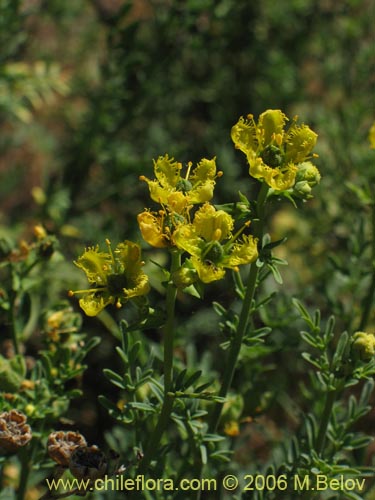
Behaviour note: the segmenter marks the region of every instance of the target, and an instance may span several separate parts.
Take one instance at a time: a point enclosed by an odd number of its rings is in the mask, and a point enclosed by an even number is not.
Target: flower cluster
[[[84,295],[79,302],[80,306],[88,316],[95,316],[109,304],[114,304],[119,307],[128,300],[148,293],[149,289],[148,278],[146,274],[142,271],[143,261],[141,261],[141,250],[139,245],[130,241],[125,241],[117,245],[114,252],[108,239],[107,242],[108,252],[100,252],[98,246],[89,248],[81,255],[75,263],[75,265],[84,271],[91,286],[88,290],[71,291],[69,295],[80,294]]]
[[[140,178],[148,183],[151,199],[161,204],[161,209],[157,212],[152,212],[148,209],[138,215],[139,227],[144,240],[156,248],[173,247],[182,253],[185,252],[190,255],[172,277],[176,285],[183,288],[199,280],[205,284],[224,278],[226,268],[237,270],[239,265],[253,262],[257,257],[257,241],[251,236],[240,236],[244,228],[233,235],[235,220],[223,210],[217,210],[211,203],[216,178],[221,177],[222,173],[217,171],[215,159],[202,159],[193,170],[192,163],[188,163],[186,176],[181,176],[182,164],[164,155],[154,162],[155,180],[150,180],[143,176]],[[194,205],[199,205],[193,214]]]
[[[193,223],[180,224],[174,233],[174,240],[177,248],[187,252],[191,256],[187,262],[187,266],[191,265],[196,271],[200,280],[204,283],[208,283],[223,278],[225,274],[225,267],[238,271],[238,266],[253,262],[258,257],[257,242],[252,236],[243,235],[239,238],[240,231],[236,235],[232,235],[234,221],[231,216],[222,210],[217,210],[211,205],[207,203],[196,211]]]
[[[309,160],[317,139],[317,134],[306,125],[297,125],[297,118],[293,119],[289,127],[285,128],[288,118],[279,110],[268,110],[260,115],[257,124],[252,115],[248,115],[246,119],[242,117],[232,128],[231,135],[235,147],[245,153],[249,164],[249,172],[251,176],[265,183],[275,191],[280,192],[293,188],[298,183],[305,181],[304,188],[311,187],[321,179],[318,171]],[[306,170],[310,171],[305,179]],[[302,192],[300,184],[299,189]]]
[[[258,239],[249,232],[250,220],[246,220],[241,228],[236,227],[236,220],[224,209],[216,209],[212,202],[216,180],[222,176],[222,172],[217,170],[215,157],[211,159],[204,158],[194,166],[190,161],[185,169],[181,163],[165,154],[154,161],[154,180],[142,175],[139,179],[147,183],[151,199],[160,205],[157,210],[146,208],[136,217],[143,240],[152,246],[178,252],[183,259],[179,269],[174,269],[171,278],[176,286],[183,289],[196,283],[209,283],[223,278],[227,269],[238,271],[240,266],[254,262],[258,257]],[[269,195],[274,193],[306,199],[311,197],[311,190],[320,180],[320,173],[310,160],[314,156],[311,152],[315,145],[317,136],[307,125],[297,125],[297,119],[293,119],[287,128],[287,116],[279,110],[270,109],[260,115],[257,123],[251,114],[245,120],[242,116],[232,128],[231,134],[235,147],[246,153],[250,175],[267,186]],[[149,289],[148,278],[143,272],[139,245],[128,241],[119,244],[113,252],[107,240],[108,252],[100,252],[98,246],[86,249],[74,264],[84,271],[91,286],[88,290],[80,290],[69,294],[82,294],[79,304],[88,316],[95,316],[110,303],[119,307],[128,300],[147,293]]]

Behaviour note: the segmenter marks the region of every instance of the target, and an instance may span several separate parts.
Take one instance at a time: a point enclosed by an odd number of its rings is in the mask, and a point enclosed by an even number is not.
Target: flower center
[[[190,181],[186,179],[181,179],[176,185],[176,189],[177,191],[181,191],[184,195],[185,194],[190,191],[191,191],[192,187],[192,185]]]
[[[222,246],[218,241],[214,241],[209,243],[208,243],[204,249],[202,254],[204,259],[209,261],[213,263],[218,263],[221,259],[223,257],[224,251]]]
[[[284,155],[283,151],[278,147],[274,145],[269,145],[264,148],[264,149],[260,155],[265,164],[273,168],[277,168],[281,165],[283,161]]]
[[[122,293],[124,288],[127,288],[128,285],[127,280],[125,274],[110,274],[107,278],[107,285],[110,295],[115,296],[116,296]]]

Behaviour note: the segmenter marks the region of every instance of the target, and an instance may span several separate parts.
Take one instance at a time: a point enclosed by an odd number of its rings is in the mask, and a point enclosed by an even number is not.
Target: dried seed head
[[[78,479],[88,479],[93,481],[104,476],[107,471],[108,464],[105,454],[96,446],[80,446],[74,451],[70,459],[69,468],[73,476]]]
[[[32,439],[32,432],[30,427],[27,423],[27,417],[22,413],[14,409],[12,411],[0,413],[0,454],[9,454],[14,453],[21,447],[26,445]]]
[[[84,446],[87,444],[85,439],[80,433],[71,431],[63,432],[65,431],[57,431],[51,433],[48,438],[47,447],[48,454],[52,460],[62,466],[68,467],[70,459],[72,455],[76,448]]]

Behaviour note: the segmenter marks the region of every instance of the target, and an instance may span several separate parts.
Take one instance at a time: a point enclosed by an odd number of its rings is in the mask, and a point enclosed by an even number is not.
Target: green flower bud
[[[293,190],[294,194],[301,197],[306,199],[310,197],[311,197],[311,193],[312,189],[308,182],[308,181],[303,180],[296,183]]]
[[[310,162],[306,161],[298,165],[298,170],[296,176],[296,187],[299,182],[303,181],[307,182],[310,187],[314,187],[316,185],[320,182],[321,176],[317,167]]]
[[[197,272],[188,259],[179,269],[172,274],[172,280],[177,288],[186,288],[194,283],[198,280],[198,276]]]

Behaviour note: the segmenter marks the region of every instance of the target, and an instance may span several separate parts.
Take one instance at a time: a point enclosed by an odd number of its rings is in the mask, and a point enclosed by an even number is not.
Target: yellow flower
[[[371,149],[375,149],[375,120],[371,127],[369,131],[369,137],[370,147]]]
[[[224,278],[226,268],[237,270],[239,265],[246,264],[254,261],[258,257],[257,242],[252,236],[242,236],[241,240],[237,239],[238,234],[232,235],[234,222],[231,216],[222,210],[217,210],[207,202],[196,212],[193,223],[187,224],[179,224],[173,235],[174,242],[178,248],[187,252],[192,256],[186,265],[192,265],[196,270],[199,278],[202,282],[207,283]]]
[[[170,236],[168,228],[164,227],[164,219],[161,214],[157,215],[146,210],[138,215],[137,219],[142,236],[144,240],[152,246],[159,248],[163,248],[169,246],[170,240]]]
[[[88,316],[95,316],[109,304],[116,304],[116,307],[121,307],[121,304],[132,298],[147,294],[149,290],[148,276],[142,271],[143,262],[140,260],[141,252],[140,246],[130,241],[126,241],[119,243],[113,253],[109,240],[106,240],[108,248],[108,252],[100,252],[98,246],[89,248],[82,254],[74,264],[84,271],[91,286],[88,290],[70,291],[69,295],[80,294],[84,295],[79,301],[80,306]]]
[[[161,210],[157,213],[146,210],[138,215],[137,219],[142,236],[145,241],[156,248],[162,248],[174,245],[173,244],[173,232],[176,226],[186,221],[184,217],[175,212],[171,212],[167,210]]]
[[[180,213],[190,205],[208,201],[212,198],[216,177],[221,176],[222,172],[216,172],[216,163],[215,158],[209,160],[203,158],[191,172],[192,163],[188,163],[188,168],[185,177],[181,177],[182,164],[166,155],[158,158],[154,163],[154,169],[156,180],[151,180],[141,175],[140,179],[146,181],[149,187],[150,195],[153,200],[166,206],[172,211]]]
[[[247,119],[242,118],[232,127],[231,136],[236,148],[245,153],[250,167],[249,172],[251,176],[264,181],[273,189],[277,191],[283,191],[293,187],[299,164],[307,159],[316,143],[317,135],[305,124],[298,126],[294,118],[288,129],[283,129],[288,119],[280,110],[268,110],[261,114],[257,124],[252,115],[248,115]]]

